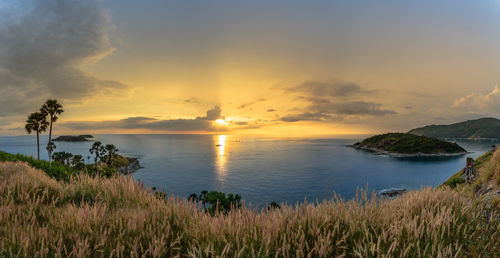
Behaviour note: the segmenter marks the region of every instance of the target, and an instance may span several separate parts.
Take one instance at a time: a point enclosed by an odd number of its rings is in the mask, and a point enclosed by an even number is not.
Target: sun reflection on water
[[[226,157],[225,153],[226,149],[226,136],[224,135],[218,135],[218,143],[216,146],[216,151],[217,155],[216,160],[216,168],[217,176],[219,181],[223,180],[227,172],[226,169]]]

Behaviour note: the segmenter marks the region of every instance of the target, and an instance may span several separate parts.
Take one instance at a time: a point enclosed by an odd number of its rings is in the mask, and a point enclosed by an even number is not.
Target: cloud
[[[372,93],[375,91],[369,90],[364,89],[356,83],[334,80],[329,82],[315,81],[307,81],[302,83],[297,86],[288,88],[286,90],[287,92],[296,93],[300,93],[312,97],[327,97],[338,98],[347,97]]]
[[[17,1],[0,9],[0,56],[0,116],[22,113],[32,109],[26,103],[34,103],[42,101],[49,97],[57,98],[73,102],[79,102],[101,94],[110,94],[124,96],[130,91],[130,87],[118,81],[100,79],[85,71],[85,68],[112,53],[107,33],[111,25],[108,15],[97,0],[77,1],[42,0],[29,0],[25,1]]]
[[[317,103],[309,108],[317,111],[317,112],[329,114],[331,113],[339,115],[363,115],[382,116],[390,114],[396,114],[397,112],[391,110],[387,110],[383,108],[381,104],[362,101],[354,101],[350,102],[326,103]]]
[[[453,111],[458,112],[470,113],[491,114],[499,114],[500,106],[500,89],[497,84],[492,91],[486,94],[476,93],[472,93],[466,96],[456,99],[451,107]]]
[[[204,120],[216,120],[222,118],[223,118],[222,111],[220,107],[221,106],[215,106],[214,108],[207,111],[205,117],[197,117],[197,119]]]
[[[275,112],[277,110],[273,109],[267,109],[267,112]]]
[[[224,131],[228,128],[215,126],[213,121],[222,117],[222,112],[220,106],[216,106],[206,112],[206,116],[198,117],[191,119],[172,119],[164,120],[148,117],[131,117],[119,120],[97,121],[87,121],[69,122],[61,123],[60,126],[70,129],[83,130],[117,129],[143,129],[157,131]]]
[[[261,98],[259,99],[258,99],[254,101],[240,105],[238,108],[241,109],[243,109],[252,105],[257,104],[257,103],[266,101],[266,99],[265,98]]]
[[[318,112],[303,112],[305,113],[287,115],[281,118],[281,121],[288,122],[309,121],[315,121],[336,120],[341,120],[341,118],[339,117],[335,117],[335,119],[330,119],[332,118],[329,114]]]
[[[295,99],[299,101],[305,101],[308,105],[304,108],[294,108],[294,113],[283,116],[280,120],[286,122],[309,121],[340,121],[352,116],[383,116],[393,114],[397,114],[397,112],[386,109],[381,104],[364,100],[369,98],[376,91],[364,89],[356,83],[336,81],[331,82],[311,81],[307,81],[296,86],[285,89],[286,93],[295,93],[302,94]]]

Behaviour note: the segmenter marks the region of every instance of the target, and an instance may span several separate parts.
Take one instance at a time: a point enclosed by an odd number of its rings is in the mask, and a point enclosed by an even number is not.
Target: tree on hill
[[[57,120],[59,115],[64,112],[63,107],[62,105],[57,102],[58,101],[54,99],[50,99],[45,102],[45,104],[41,107],[40,112],[44,115],[49,117],[50,126],[49,131],[49,137],[47,149],[49,157],[50,162],[52,150],[50,150],[49,145],[51,144],[52,140],[52,131],[53,125]]]
[[[52,163],[52,152],[56,149],[56,145],[51,141],[49,141],[46,147],[46,149],[49,155],[49,162]]]
[[[40,158],[39,137],[40,134],[46,130],[49,124],[47,120],[46,121],[46,116],[39,112],[35,112],[30,114],[26,122],[25,128],[28,134],[31,134],[32,132],[36,132],[37,140],[37,155],[38,161]]]
[[[101,157],[102,158],[106,153],[106,151],[104,147],[100,141],[95,141],[92,146],[89,150],[90,153],[95,155],[94,160],[95,164],[95,168],[97,171],[97,163]]]
[[[59,163],[67,167],[69,167],[71,163],[71,159],[73,156],[73,154],[67,152],[61,151],[63,152],[55,152],[52,157],[54,161]]]
[[[71,161],[71,164],[76,170],[81,171],[85,168],[85,163],[82,161],[84,160],[82,155],[74,155]]]
[[[108,166],[111,166],[112,164],[113,159],[115,155],[118,151],[118,149],[114,146],[116,145],[111,144],[107,144],[105,147],[105,149],[107,153],[107,162]]]
[[[233,209],[237,209],[241,207],[241,196],[238,194],[226,194],[222,192],[214,191],[207,192],[209,191],[203,190],[200,195],[192,194],[189,196],[188,200],[195,202],[202,202],[203,208],[207,211],[212,215],[218,212],[226,213]],[[206,203],[210,204],[210,207],[205,209],[205,205]]]

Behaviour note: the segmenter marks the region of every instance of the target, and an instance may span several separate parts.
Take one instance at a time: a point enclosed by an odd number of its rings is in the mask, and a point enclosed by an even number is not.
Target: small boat
[[[218,147],[223,146],[221,144],[217,144],[216,147]]]

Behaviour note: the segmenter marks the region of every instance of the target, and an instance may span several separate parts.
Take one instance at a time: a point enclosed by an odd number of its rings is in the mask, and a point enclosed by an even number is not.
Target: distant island
[[[408,132],[410,134],[437,138],[444,139],[470,139],[493,138],[500,138],[500,120],[493,118],[482,118],[478,119],[465,121],[448,125],[431,125],[419,128],[413,129]]]
[[[79,135],[77,136],[60,136],[54,139],[53,141],[57,141],[74,142],[82,142],[91,141],[88,139],[95,138],[91,135]]]
[[[457,144],[437,139],[405,133],[386,133],[388,134],[375,135],[351,146],[358,149],[369,150],[381,154],[385,154],[401,156],[432,156],[461,155],[468,152]]]

